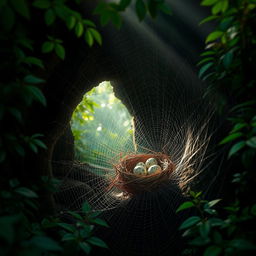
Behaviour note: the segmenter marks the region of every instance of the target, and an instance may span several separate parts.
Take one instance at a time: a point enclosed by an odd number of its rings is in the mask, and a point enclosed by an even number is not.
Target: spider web
[[[110,80],[117,98],[121,99],[135,121],[134,137],[115,130],[118,117],[114,114],[107,116],[108,129],[118,133],[112,142],[110,147],[101,136],[96,140],[88,135],[88,141],[94,145],[99,153],[94,159],[93,163],[76,161],[53,161],[54,174],[63,180],[56,195],[60,210],[64,212],[71,209],[79,211],[82,203],[87,200],[92,206],[94,210],[102,211],[102,217],[109,223],[111,228],[99,232],[100,236],[109,244],[112,254],[119,255],[169,255],[171,250],[175,256],[181,245],[179,239],[178,227],[185,216],[177,216],[175,212],[177,208],[186,198],[186,192],[189,187],[206,193],[210,192],[216,178],[219,174],[219,169],[212,170],[211,165],[213,159],[208,148],[210,140],[216,129],[212,120],[214,109],[208,99],[204,98],[204,88],[186,59],[178,53],[172,45],[168,45],[158,36],[150,23],[137,24],[134,13],[130,10],[125,17],[124,28],[126,32],[121,38],[118,32],[111,30],[107,36],[112,39],[106,43],[115,59],[114,62],[98,63],[93,59],[86,59],[82,62],[78,71],[81,75],[73,84],[89,83],[93,86],[98,86],[86,76],[87,66],[92,65],[99,69],[96,73],[104,66],[108,66]],[[121,157],[131,153],[151,153],[162,152],[168,154],[176,166],[175,172],[168,184],[164,184],[155,190],[132,196],[128,196],[115,188],[108,190],[109,180],[116,175],[112,165],[117,163]],[[80,90],[74,90],[74,85],[69,93],[81,95]],[[89,149],[87,155],[94,154]]]

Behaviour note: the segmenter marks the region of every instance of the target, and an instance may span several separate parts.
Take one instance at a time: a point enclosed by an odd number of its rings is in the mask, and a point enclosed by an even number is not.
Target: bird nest
[[[119,189],[125,193],[132,194],[136,194],[140,192],[149,191],[157,187],[161,184],[169,180],[170,180],[172,174],[175,169],[175,166],[168,155],[161,153],[157,153],[153,154],[132,154],[128,155],[121,159],[118,163],[114,165],[114,169],[116,173],[114,178],[111,179],[109,189],[114,188],[114,187]],[[141,162],[145,163],[148,158],[156,158],[158,165],[162,168],[161,172],[145,175],[140,175],[133,173],[134,168],[137,163]]]

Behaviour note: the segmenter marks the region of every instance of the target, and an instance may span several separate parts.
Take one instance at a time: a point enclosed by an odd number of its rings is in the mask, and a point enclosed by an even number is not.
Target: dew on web
[[[214,110],[210,102],[203,98],[203,89],[201,84],[185,62],[181,60],[173,52],[162,52],[163,47],[156,51],[155,45],[145,51],[146,44],[140,48],[135,40],[125,38],[121,40],[113,36],[117,55],[125,56],[117,67],[108,63],[94,64],[94,59],[87,59],[77,72],[81,74],[70,92],[73,96],[81,95],[81,83],[88,85],[80,104],[75,109],[71,107],[73,114],[71,121],[72,132],[74,137],[75,160],[53,160],[54,174],[63,181],[56,196],[60,211],[73,210],[79,211],[83,202],[87,201],[92,205],[93,209],[102,212],[102,217],[111,225],[111,230],[106,236],[106,240],[112,237],[110,247],[119,256],[121,251],[123,255],[164,255],[176,242],[177,232],[180,221],[175,212],[184,199],[189,188],[200,190],[206,193],[212,186],[211,177],[217,177],[218,171],[212,172],[207,170],[212,160],[207,149],[210,140],[215,128],[210,125]],[[151,175],[131,177],[126,172],[132,172],[137,162],[146,162],[145,156],[156,158],[161,168],[169,171],[165,177],[158,176],[151,179],[148,184],[144,181]],[[100,80],[96,83],[87,76],[87,68],[90,65],[100,68],[93,73],[99,73],[102,66],[110,66],[108,82]],[[137,183],[140,188],[139,193],[135,188]],[[74,142],[66,140],[72,147]],[[136,162],[126,162],[127,158]],[[150,33],[146,30],[139,33]],[[154,43],[159,39],[153,38]],[[175,167],[169,169],[169,165]],[[164,165],[165,161],[170,164]]]
[[[190,109],[189,105],[175,110],[169,106],[165,105],[165,101],[170,103],[170,96],[175,101],[175,96],[165,91],[165,87],[159,84],[154,89],[154,104],[145,93],[146,102],[139,102],[135,111],[127,93],[126,96],[129,107],[129,111],[125,106],[115,95],[111,83],[105,81],[87,92],[73,113],[70,124],[74,138],[75,156],[75,161],[70,163],[60,162],[54,164],[62,169],[66,169],[62,184],[58,193],[58,199],[62,197],[66,208],[78,210],[84,201],[88,201],[94,209],[104,211],[115,207],[127,201],[138,192],[149,191],[169,181],[176,184],[184,194],[188,187],[203,170],[202,164],[210,137],[207,128],[210,115],[208,111],[204,119],[198,115],[198,109]],[[150,157],[156,157],[162,173],[148,177],[151,175],[134,175],[133,171],[137,163],[146,161]],[[180,102],[184,99],[182,93],[179,97]],[[149,121],[149,128],[144,126]],[[148,102],[145,106],[141,104]],[[158,110],[154,113],[152,109]]]

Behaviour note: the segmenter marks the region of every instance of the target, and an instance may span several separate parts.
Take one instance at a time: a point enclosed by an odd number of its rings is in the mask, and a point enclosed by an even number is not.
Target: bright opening
[[[100,159],[109,159],[109,163],[115,155],[120,145],[125,148],[125,145],[128,145],[132,139],[133,133],[132,122],[132,118],[127,109],[119,99],[115,97],[112,86],[109,81],[104,81],[85,94],[82,100],[73,113],[71,121],[71,127],[75,141],[75,151],[76,159],[82,162],[99,165],[101,166]],[[107,166],[105,162],[103,166]]]

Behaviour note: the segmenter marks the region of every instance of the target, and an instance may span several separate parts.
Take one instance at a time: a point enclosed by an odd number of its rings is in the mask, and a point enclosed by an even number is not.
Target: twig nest
[[[126,193],[133,195],[134,194],[145,191],[149,191],[159,186],[164,182],[169,181],[174,170],[175,166],[168,155],[161,153],[154,154],[134,154],[128,155],[123,158],[116,164],[114,166],[116,173],[115,177],[110,180],[110,184],[109,189],[115,187]]]

